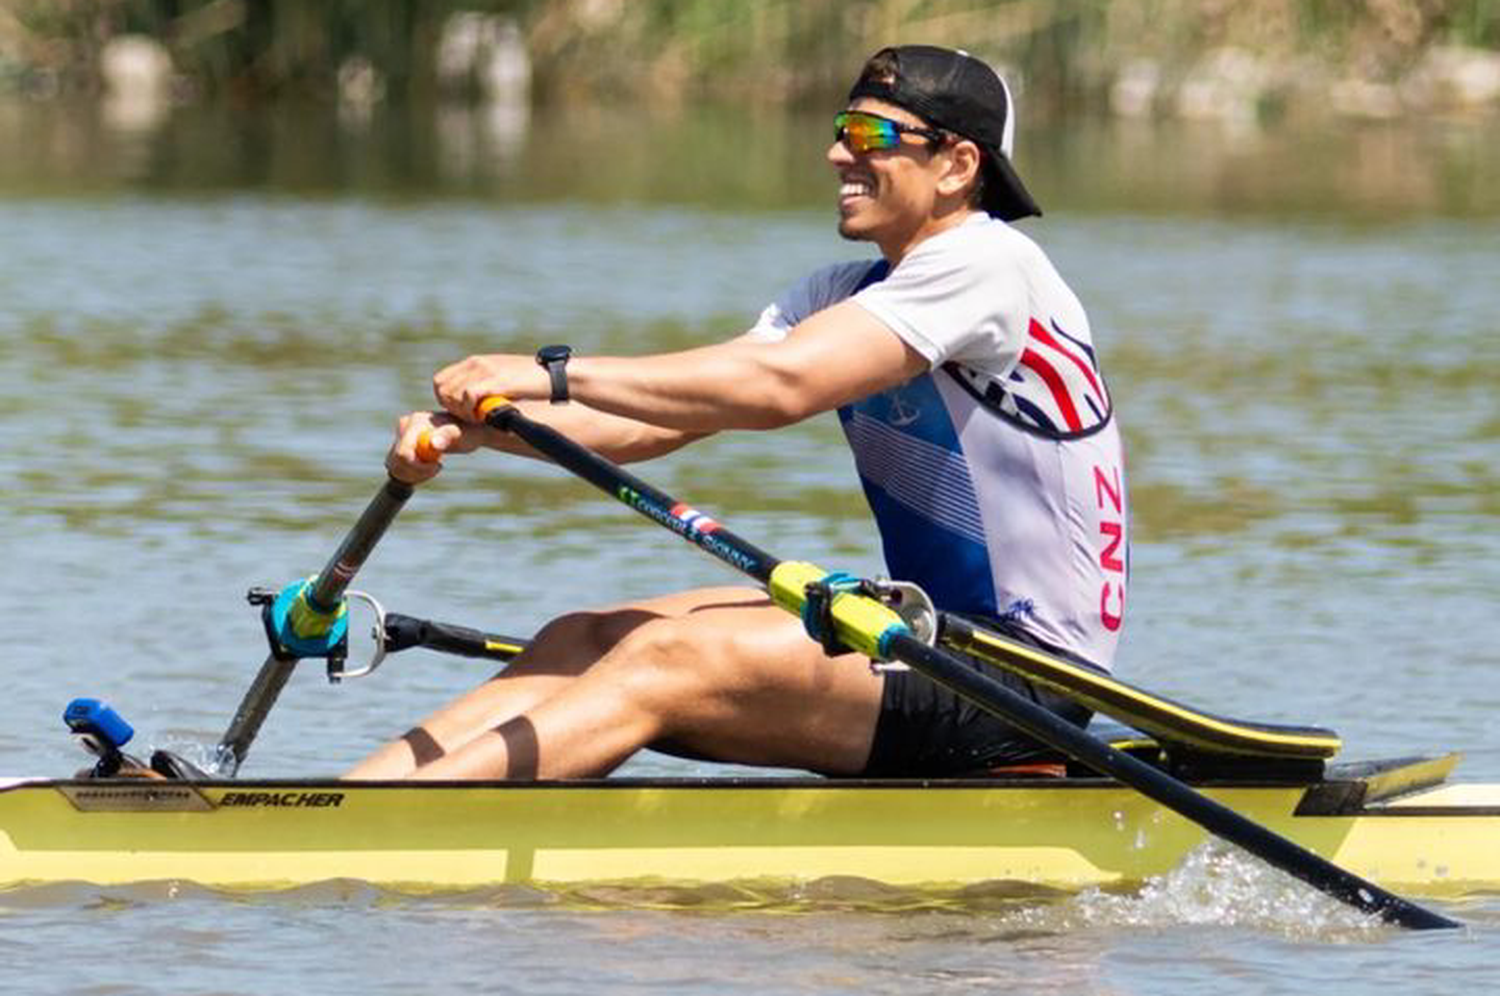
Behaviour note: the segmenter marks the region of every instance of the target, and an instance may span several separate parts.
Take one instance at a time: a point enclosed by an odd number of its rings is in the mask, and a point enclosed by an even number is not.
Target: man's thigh
[[[686,592],[638,604],[635,608],[656,611],[673,620],[666,635],[671,654],[689,656],[673,664],[694,671],[698,692],[669,718],[668,749],[728,761],[809,768],[830,773],[853,774],[864,768],[880,709],[883,677],[871,671],[869,659],[854,653],[830,656],[804,632],[800,619],[774,604],[763,592],[741,588],[715,588]],[[631,664],[628,644],[623,646],[626,668]]]

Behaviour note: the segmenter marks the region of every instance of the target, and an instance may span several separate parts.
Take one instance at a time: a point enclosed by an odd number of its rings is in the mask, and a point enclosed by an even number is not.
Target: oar
[[[1111,747],[1053,713],[1015,693],[987,675],[973,670],[954,654],[916,639],[899,615],[879,601],[855,591],[842,590],[832,595],[828,608],[838,639],[851,649],[880,660],[898,660],[1065,755],[1136,790],[1209,831],[1341,901],[1393,924],[1415,929],[1454,928],[1462,924],[1394,894],[1250,820],[1143,761]],[[528,418],[506,399],[492,396],[481,404],[479,414],[494,429],[511,432],[551,460],[767,587],[773,601],[801,615],[809,586],[827,582],[828,573],[810,564],[777,560],[693,508],[686,506],[551,428]]]
[[[266,629],[272,647],[216,749],[215,765],[218,772],[233,778],[299,660],[310,657],[328,657],[341,647],[348,622],[343,593],[412,492],[413,486],[391,477],[380,488],[321,572],[312,580],[287,586],[268,607]]]

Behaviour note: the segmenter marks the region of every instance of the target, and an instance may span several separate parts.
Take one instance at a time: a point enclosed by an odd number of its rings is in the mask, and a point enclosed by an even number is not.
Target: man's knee
[[[689,667],[701,660],[707,652],[711,634],[691,617],[659,616],[629,629],[621,635],[614,648],[616,656],[634,663],[637,667],[673,671]]]
[[[689,614],[659,617],[630,631],[611,651],[611,656],[622,664],[623,679],[631,684],[630,693],[647,705],[653,695],[657,705],[677,703],[685,696],[709,698],[737,696],[781,685],[780,669],[789,662],[773,651],[777,641],[767,641],[761,628],[725,619],[723,615],[712,618]]]
[[[544,653],[566,647],[572,650],[583,650],[594,656],[602,655],[612,649],[633,631],[656,618],[654,614],[637,609],[618,609],[614,610],[570,612],[552,619],[539,630],[532,642],[534,651]]]

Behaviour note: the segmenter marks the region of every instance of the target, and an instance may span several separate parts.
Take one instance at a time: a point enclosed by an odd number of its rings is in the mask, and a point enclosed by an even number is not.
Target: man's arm
[[[514,435],[458,419],[445,412],[414,412],[400,419],[395,440],[386,458],[386,467],[396,478],[416,484],[435,476],[441,468],[441,455],[452,453],[467,453],[483,447],[538,459],[544,459]],[[521,401],[516,406],[534,420],[546,423],[572,439],[619,464],[662,456],[710,433],[685,431],[659,427],[602,412],[578,403],[554,406],[547,402]],[[439,454],[439,462],[428,460],[418,453],[419,442],[425,435],[427,454]]]
[[[650,459],[723,429],[768,429],[787,425],[904,382],[928,369],[928,361],[861,306],[845,301],[822,310],[797,325],[779,342],[749,336],[685,351],[641,357],[573,357],[568,368],[570,404],[550,405],[551,377],[529,356],[502,354],[472,356],[440,371],[434,378],[434,393],[450,414],[418,412],[402,419],[386,465],[400,479],[418,482],[436,474],[439,467],[417,456],[418,439],[427,432],[431,447],[440,454],[470,452],[482,446],[531,457],[537,455],[514,437],[475,424],[479,402],[498,394],[518,404],[529,415],[618,463]]]
[[[907,381],[929,368],[926,360],[875,317],[854,302],[845,301],[822,310],[795,326],[782,341],[768,342],[749,337],[673,353],[639,357],[574,356],[568,367],[570,396],[592,409],[665,430],[701,435],[725,429],[765,429],[783,426]],[[473,356],[440,372],[433,383],[440,403],[457,417],[472,419],[480,401],[495,393],[516,400],[548,398],[551,390],[548,375],[527,356]]]

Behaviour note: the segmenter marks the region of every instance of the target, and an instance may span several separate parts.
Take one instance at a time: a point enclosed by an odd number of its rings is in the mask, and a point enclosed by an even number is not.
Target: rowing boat
[[[780,883],[791,886],[834,877],[856,877],[909,889],[960,889],[1003,883],[1012,893],[1128,886],[1172,870],[1208,837],[1200,827],[1109,778],[1073,777],[897,781],[806,778],[611,779],[526,783],[358,783],[324,779],[175,782],[132,779],[7,780],[0,789],[0,882],[7,886],[74,881],[109,884],[178,879],[224,889],[276,890],[336,879],[361,880],[399,891],[431,892],[510,884],[555,888],[597,885]],[[1317,779],[1244,773],[1196,782],[1203,793],[1313,851],[1387,887],[1435,898],[1500,890],[1500,785],[1449,783],[1456,755],[1438,758],[1332,765]]]
[[[1330,765],[1343,743],[1331,729],[1240,721],[1196,710],[950,615],[911,583],[852,578],[805,562],[780,560],[495,396],[480,403],[479,417],[762,585],[775,603],[796,614],[829,651],[854,650],[881,667],[909,667],[1029,735],[1055,755],[1054,778],[1021,777],[1013,770],[957,780],[641,779],[442,783],[233,779],[297,662],[322,657],[332,682],[370,674],[386,652],[418,644],[466,655],[510,659],[525,642],[417,620],[396,626],[374,599],[347,587],[414,488],[392,476],[376,494],[321,573],[280,590],[251,589],[271,648],[214,754],[211,776],[163,750],[146,767],[121,752],[134,730],[98,699],[74,699],[63,720],[99,760],[87,779],[0,779],[0,886],[78,880],[103,884],[180,879],[226,888],[286,888],[343,878],[422,892],[496,885],[796,883],[852,876],[905,887],[963,889],[995,882],[1023,891],[1123,885],[1166,873],[1211,836],[1233,844],[1354,908],[1411,929],[1450,929],[1460,924],[1389,890],[1445,896],[1500,889],[1500,863],[1489,846],[1500,827],[1500,785],[1449,785],[1456,756]],[[1068,696],[1133,730],[1116,744],[1080,729],[954,656],[956,650]],[[348,597],[358,596],[375,608],[377,657],[360,670],[346,668]]]

